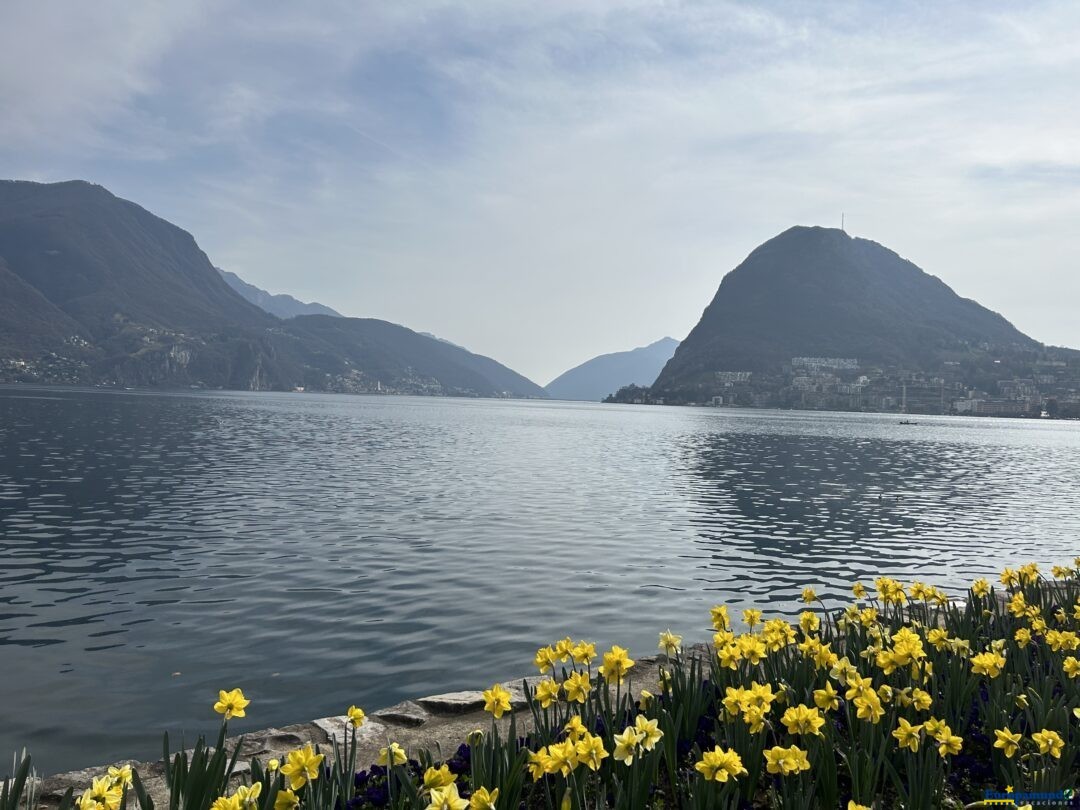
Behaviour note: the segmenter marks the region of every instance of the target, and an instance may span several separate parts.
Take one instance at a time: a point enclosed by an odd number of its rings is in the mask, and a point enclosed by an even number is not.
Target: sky
[[[760,243],[795,224],[839,226],[842,212],[849,233],[881,242],[1046,343],[1080,346],[1080,4],[1073,2],[646,2],[642,0],[545,0],[541,2],[286,2],[275,0],[96,1],[6,0],[0,6],[0,177],[44,181],[78,178],[98,183],[191,232],[214,263],[265,289],[327,304],[346,314],[395,321],[487,354],[542,384],[590,357],[689,333],[725,275]]]

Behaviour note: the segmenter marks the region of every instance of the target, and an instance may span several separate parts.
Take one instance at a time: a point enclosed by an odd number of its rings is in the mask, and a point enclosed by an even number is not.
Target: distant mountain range
[[[1072,397],[1080,386],[1080,352],[1046,346],[1020,332],[1002,316],[958,295],[943,282],[878,243],[850,236],[842,230],[814,227],[793,227],[758,247],[723,280],[697,325],[677,349],[648,391],[627,389],[621,399],[772,406],[876,409],[910,408],[915,391],[926,398],[919,408],[948,411],[958,399],[983,402],[1002,397],[1037,409],[1041,397]]]
[[[289,295],[270,293],[245,281],[236,274],[220,268],[216,268],[230,287],[248,301],[263,310],[279,318],[286,319],[302,315],[323,315],[342,317],[340,313],[329,307],[316,302],[305,303]]]
[[[0,380],[136,386],[206,387],[259,390],[311,390],[475,396],[547,397],[541,387],[491,359],[385,321],[342,317],[333,312],[278,318],[245,299],[211,263],[190,234],[93,184],[77,181],[49,184],[0,180]]]
[[[549,383],[545,389],[550,396],[556,399],[598,401],[627,385],[650,386],[680,344],[675,338],[665,337],[651,344],[631,350],[601,355],[591,359],[563,373]]]

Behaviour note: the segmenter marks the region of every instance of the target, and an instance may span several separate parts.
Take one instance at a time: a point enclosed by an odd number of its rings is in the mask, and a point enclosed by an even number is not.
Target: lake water
[[[26,745],[45,773],[129,756],[154,757],[162,730],[211,731],[217,726],[210,707],[218,688],[242,686],[253,702],[243,730],[341,713],[352,702],[373,709],[432,692],[478,687],[531,672],[535,647],[566,634],[628,645],[634,654],[654,651],[657,632],[669,627],[693,640],[707,639],[709,605],[765,603],[774,612],[794,612],[800,587],[812,582],[828,597],[845,598],[850,582],[885,574],[961,587],[972,578],[1022,561],[1063,562],[1080,552],[1080,423],[925,417],[906,427],[895,416],[618,406],[562,403],[285,394],[110,392],[0,387],[0,756]]]

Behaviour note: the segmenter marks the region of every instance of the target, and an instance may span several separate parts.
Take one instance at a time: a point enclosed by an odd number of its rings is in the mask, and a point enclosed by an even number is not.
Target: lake
[[[826,598],[845,599],[851,582],[877,576],[918,577],[962,591],[969,579],[1027,560],[1061,564],[1080,552],[1080,423],[919,416],[917,425],[899,425],[899,416],[622,406],[577,403],[284,394],[122,392],[0,386],[0,757],[26,745],[43,773],[124,757],[154,757],[164,729],[189,735],[217,728],[211,705],[219,688],[243,687],[252,703],[238,731],[340,714],[351,702],[373,710],[403,699],[530,674],[536,647],[567,634],[651,654],[659,631],[669,628],[695,641],[709,638],[708,608],[719,601],[792,615],[803,584],[814,584]]]

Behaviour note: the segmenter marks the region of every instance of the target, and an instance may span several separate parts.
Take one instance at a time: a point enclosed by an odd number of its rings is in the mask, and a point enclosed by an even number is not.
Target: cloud
[[[685,336],[725,273],[761,241],[797,222],[834,225],[846,210],[851,230],[893,247],[1045,341],[1080,345],[1074,316],[1040,308],[1036,298],[1080,293],[1074,278],[1080,115],[1071,108],[1080,88],[1080,10],[1070,4],[881,4],[584,2],[506,3],[333,3],[310,7],[237,0],[228,4],[139,6],[95,4],[61,17],[52,4],[15,2],[0,13],[0,102],[0,165],[8,175],[91,178],[191,229],[216,262],[267,288],[431,331],[498,358],[543,382],[593,354],[645,344],[664,334]],[[1032,285],[1014,272],[1018,258],[1041,268],[1042,285]]]

